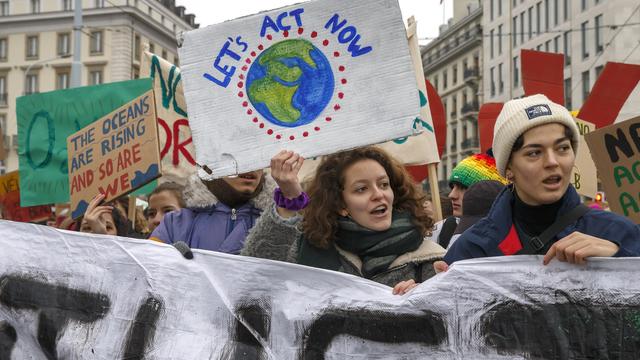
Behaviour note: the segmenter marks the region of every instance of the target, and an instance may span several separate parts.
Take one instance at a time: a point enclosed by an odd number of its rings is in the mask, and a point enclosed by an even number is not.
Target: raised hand
[[[99,205],[102,200],[104,200],[105,196],[104,194],[97,194],[91,201],[88,206],[84,216],[84,219],[91,229],[91,232],[97,234],[107,234],[106,222],[102,214],[110,213],[114,207],[103,205]]]
[[[291,199],[297,198],[302,192],[302,187],[298,179],[298,173],[304,161],[304,158],[298,154],[287,150],[282,150],[271,159],[271,175],[278,185],[282,193],[286,198]]]

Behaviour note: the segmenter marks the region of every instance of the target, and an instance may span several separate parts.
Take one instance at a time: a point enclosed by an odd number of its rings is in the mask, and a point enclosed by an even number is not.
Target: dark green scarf
[[[362,270],[364,277],[369,279],[378,274],[388,269],[390,264],[398,257],[408,252],[414,251],[423,243],[423,238],[416,227],[411,222],[411,218],[408,214],[394,211],[391,227],[384,231],[377,231],[366,229],[349,218],[342,217],[338,219],[339,229],[337,235],[336,245],[345,250],[359,256],[363,263]],[[304,265],[338,271],[341,266],[340,258],[337,250],[334,245],[327,249],[322,249],[310,244],[302,235],[299,240],[297,263]]]

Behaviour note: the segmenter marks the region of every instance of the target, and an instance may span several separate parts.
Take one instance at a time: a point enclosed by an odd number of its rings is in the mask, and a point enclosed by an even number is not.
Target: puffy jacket
[[[265,173],[265,184],[260,194],[247,203],[237,208],[231,208],[217,200],[196,175],[191,176],[185,185],[184,196],[187,207],[177,211],[166,214],[160,224],[152,233],[151,239],[167,243],[183,241],[193,248],[215,251],[233,254],[238,254],[242,248],[247,235],[256,222],[263,210],[273,204],[272,195],[275,184],[269,175]]]
[[[514,235],[515,230],[512,219],[514,196],[511,190],[512,185],[503,190],[496,199],[488,215],[462,234],[459,238],[449,249],[444,259],[448,264],[461,260],[482,257],[510,255],[515,254],[522,246],[518,237]],[[627,257],[640,256],[640,228],[627,219],[614,213],[592,209],[574,223],[568,226],[557,234],[551,241],[555,242],[576,231],[610,241],[618,245],[620,249],[614,256],[619,257]],[[571,184],[561,200],[562,204],[557,214],[565,214],[580,203],[580,198],[573,186]]]

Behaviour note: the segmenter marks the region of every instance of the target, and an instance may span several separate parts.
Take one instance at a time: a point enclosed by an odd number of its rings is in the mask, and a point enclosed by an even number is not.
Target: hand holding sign
[[[90,232],[96,234],[108,234],[107,223],[104,215],[109,213],[113,210],[113,206],[100,205],[103,200],[104,200],[105,196],[104,194],[97,194],[91,201],[88,206],[84,216],[84,219],[89,228],[90,229],[85,229],[81,228],[81,231],[86,232]]]

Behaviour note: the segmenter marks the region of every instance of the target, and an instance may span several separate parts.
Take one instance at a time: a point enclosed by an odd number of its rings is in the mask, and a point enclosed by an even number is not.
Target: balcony
[[[479,79],[479,69],[477,68],[469,68],[464,70],[463,79],[465,83],[472,84],[477,84],[477,83]]]
[[[469,148],[475,148],[479,147],[479,139],[477,138],[470,138],[463,140],[461,144],[461,147],[463,151]]]
[[[474,102],[468,102],[463,105],[461,109],[461,116],[464,118],[477,119],[478,112],[479,108],[479,105],[477,101],[472,101]]]
[[[8,105],[8,94],[6,93],[0,93],[0,107],[7,107]]]

